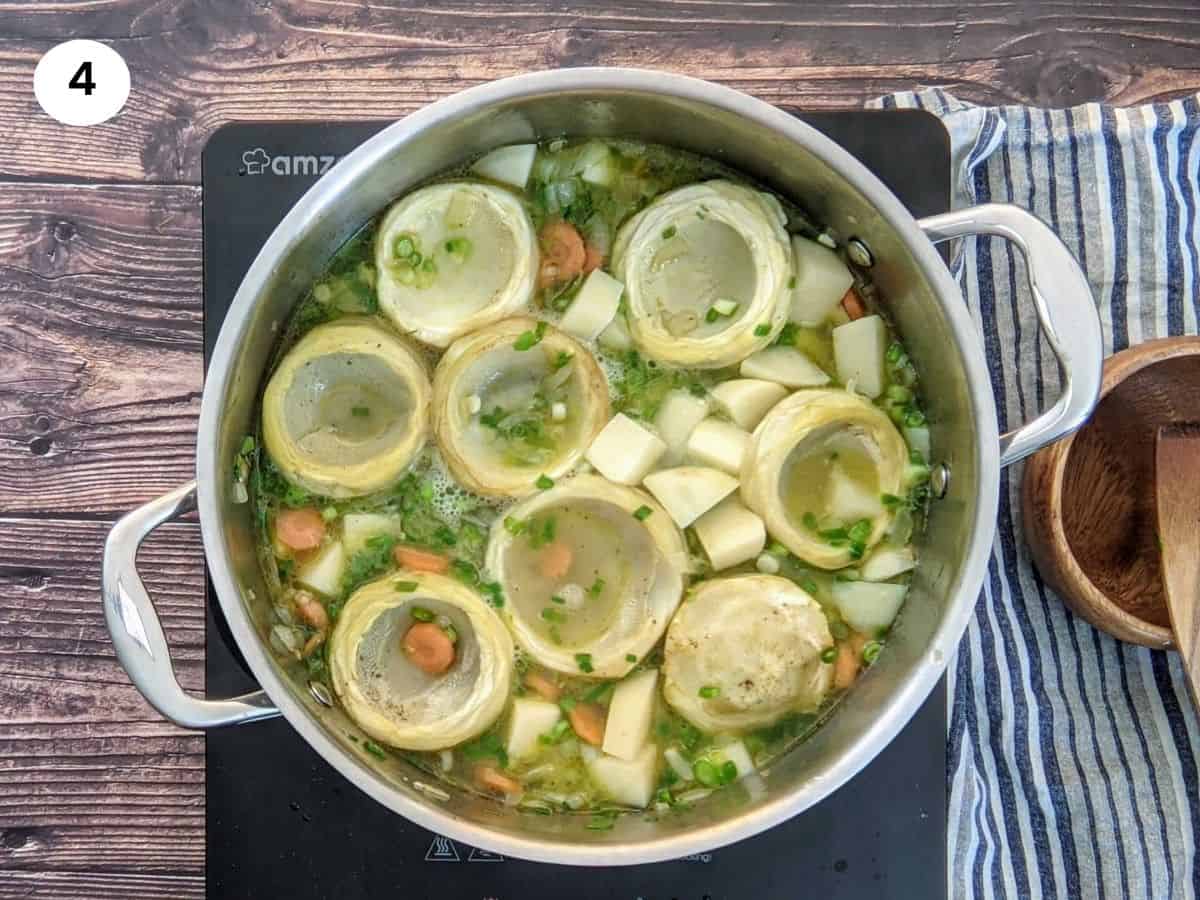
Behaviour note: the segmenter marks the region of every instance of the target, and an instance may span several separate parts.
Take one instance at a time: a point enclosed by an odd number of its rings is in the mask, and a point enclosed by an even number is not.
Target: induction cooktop
[[[777,898],[941,898],[946,896],[946,690],[943,682],[895,740],[866,769],[823,802],[790,821],[740,843],[676,861],[628,867],[586,869],[510,860],[429,832],[388,811],[339,775],[281,719],[208,732],[206,760],[207,884],[209,897],[301,900],[378,898],[460,900],[770,900]],[[276,224],[308,188],[341,157],[387,124],[374,123],[241,123],[222,128],[208,142],[202,160],[205,353],[210,354],[223,318],[246,270]],[[951,180],[948,136],[936,118],[918,111],[853,111],[798,115],[850,151],[891,188],[917,217],[949,209]],[[256,688],[230,641],[210,586],[207,628],[206,678],[210,696],[230,696]]]

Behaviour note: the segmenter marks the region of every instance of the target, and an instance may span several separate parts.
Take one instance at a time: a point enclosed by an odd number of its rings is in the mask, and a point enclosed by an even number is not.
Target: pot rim
[[[593,866],[628,865],[664,861],[714,849],[757,834],[815,805],[858,773],[897,735],[932,691],[961,639],[983,581],[998,509],[999,467],[997,415],[978,335],[947,267],[906,208],[866,167],[830,139],[787,112],[738,90],[687,76],[634,68],[586,67],[523,74],[480,85],[442,99],[399,120],[354,150],[306,193],[277,226],[252,263],[235,296],[218,336],[203,391],[197,435],[217,435],[234,359],[248,331],[251,312],[276,263],[342,189],[376,165],[398,145],[432,127],[487,106],[546,93],[636,93],[688,100],[733,114],[799,144],[866,195],[885,222],[897,233],[935,293],[945,301],[942,306],[962,357],[976,435],[975,451],[979,490],[967,551],[938,627],[917,665],[892,697],[889,708],[834,761],[803,784],[733,818],[651,841],[576,844],[544,841],[462,821],[387,784],[340,747],[294,697],[269,657],[246,612],[221,523],[219,465],[216,441],[197,441],[198,506],[204,546],[218,600],[234,637],[256,679],[293,728],[339,773],[383,805],[418,825],[455,840],[507,856],[540,862]]]

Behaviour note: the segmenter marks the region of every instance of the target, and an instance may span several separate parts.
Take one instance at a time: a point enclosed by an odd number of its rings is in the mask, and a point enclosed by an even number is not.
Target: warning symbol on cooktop
[[[491,863],[504,862],[506,858],[501,855],[485,850],[477,848],[472,848],[468,858],[468,862],[482,862]]]
[[[448,838],[438,835],[433,840],[424,858],[427,862],[461,862],[458,851],[454,843]]]

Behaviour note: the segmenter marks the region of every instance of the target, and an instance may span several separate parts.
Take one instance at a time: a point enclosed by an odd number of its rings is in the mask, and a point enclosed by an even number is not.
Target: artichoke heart
[[[838,389],[800,390],[776,405],[755,428],[741,466],[741,496],[746,505],[764,519],[770,534],[804,562],[827,570],[851,565],[884,536],[893,514],[882,498],[903,495],[908,452],[904,440],[885,413],[860,396]]]
[[[572,470],[609,417],[610,407],[606,378],[593,356],[573,338],[531,318],[517,316],[458,339],[445,353],[436,369],[433,385],[433,428],[444,458],[456,480],[476,493],[492,496],[522,497],[533,492],[540,475],[556,478]]]
[[[403,331],[428,344],[445,348],[453,339],[523,309],[532,296],[539,260],[534,228],[518,196],[503,187],[462,181],[430,185],[406,196],[391,206],[379,226],[375,248],[380,309]]]
[[[372,319],[348,317],[312,329],[286,354],[271,377],[263,396],[262,417],[264,447],[285,478],[306,490],[322,496],[342,498],[368,494],[396,482],[423,446],[429,430],[430,385],[423,363],[405,340]]]
[[[769,726],[792,712],[811,712],[820,706],[832,682],[833,666],[821,660],[822,651],[834,645],[827,621],[817,602],[796,584],[782,577],[766,575],[742,575],[703,582],[695,589],[672,622],[667,634],[664,653],[664,698],[681,715],[706,733],[742,731]]]
[[[510,635],[496,612],[466,584],[442,575],[401,571],[362,586],[350,596],[336,623],[327,651],[333,688],[349,716],[370,736],[388,745],[409,750],[435,750],[450,747],[479,735],[496,721],[508,701],[512,678],[514,650]],[[405,635],[418,618],[436,617],[455,636],[453,665],[442,675],[430,675],[409,660],[402,647]]]
[[[501,583],[507,600],[504,610],[518,643],[540,664],[564,673],[605,678],[622,678],[658,642],[680,601],[688,559],[683,535],[652,497],[638,489],[616,484],[596,475],[580,475],[516,504],[492,529],[487,550],[487,567]]]
[[[669,191],[630,219],[620,230],[613,248],[614,272],[626,287],[628,325],[635,345],[650,357],[683,367],[717,368],[733,365],[771,343],[787,321],[790,301],[789,282],[793,273],[791,245],[784,227],[785,215],[777,200],[767,194],[729,181],[715,180]]]

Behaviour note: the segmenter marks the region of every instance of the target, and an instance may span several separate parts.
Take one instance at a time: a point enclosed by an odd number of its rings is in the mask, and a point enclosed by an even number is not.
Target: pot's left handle
[[[262,690],[226,700],[211,700],[195,698],[185,693],[176,679],[167,642],[153,604],[137,570],[136,555],[142,540],[157,527],[194,509],[196,504],[196,483],[192,481],[130,512],[115,524],[106,539],[103,562],[103,599],[106,621],[119,660],[134,684],[150,704],[167,719],[186,728],[205,729],[237,724],[278,716],[279,711]]]
[[[917,223],[934,243],[964,236],[984,234],[1002,237],[1015,245],[1025,258],[1028,281],[1042,333],[1058,361],[1062,374],[1062,392],[1052,407],[1000,437],[1000,466],[1006,466],[1073,432],[1087,420],[1098,402],[1102,375],[1103,347],[1101,325],[1095,302],[1085,274],[1067,246],[1048,225],[1032,213],[1012,204],[989,203],[924,218]]]

